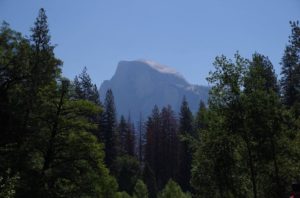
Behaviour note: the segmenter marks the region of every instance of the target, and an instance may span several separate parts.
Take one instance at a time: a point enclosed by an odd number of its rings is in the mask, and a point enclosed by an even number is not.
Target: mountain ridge
[[[153,61],[145,60],[123,61],[125,60],[119,62],[115,73],[110,80],[105,80],[100,87],[100,92],[101,100],[104,101],[105,96],[107,89],[112,89],[114,96],[118,116],[123,115],[130,115],[135,122],[139,119],[140,114],[144,114],[144,118],[150,114],[155,104],[160,108],[167,105],[171,105],[174,111],[178,112],[184,96],[188,102],[193,113],[197,111],[200,100],[207,102],[209,88],[205,86],[191,84],[179,73],[174,69],[168,66],[162,65]]]

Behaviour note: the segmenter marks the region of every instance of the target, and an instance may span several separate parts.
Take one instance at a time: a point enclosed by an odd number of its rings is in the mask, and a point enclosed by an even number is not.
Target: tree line
[[[100,101],[98,87],[92,82],[86,68],[72,81],[62,76],[62,61],[55,56],[47,21],[47,17],[44,9],[40,9],[29,38],[11,29],[5,21],[0,28],[0,197],[134,197],[138,198],[197,197],[287,197],[291,191],[290,184],[300,180],[300,28],[298,22],[291,22],[291,34],[283,53],[281,79],[278,80],[271,62],[268,57],[255,52],[250,60],[236,53],[233,60],[221,55],[214,60],[214,71],[210,72],[207,79],[211,86],[209,102],[199,101],[199,108],[197,114],[193,115],[184,97],[179,113],[174,112],[171,106],[162,107],[154,106],[151,115],[144,120],[141,115],[139,123],[133,123],[129,115],[118,118],[112,91],[108,89],[104,101]]]

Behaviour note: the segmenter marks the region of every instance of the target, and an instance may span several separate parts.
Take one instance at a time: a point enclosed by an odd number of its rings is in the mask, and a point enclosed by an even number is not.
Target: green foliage
[[[47,20],[47,17],[44,9],[42,7],[39,11],[38,17],[37,17],[33,28],[31,28],[31,30],[33,33],[31,37],[37,50],[43,50],[49,48],[50,38]]]
[[[27,83],[30,75],[30,71],[32,67],[29,63],[30,62],[31,50],[29,41],[26,39],[19,33],[10,29],[9,25],[4,22],[1,27],[0,32],[0,132],[0,143],[2,146],[6,144],[14,145],[20,140],[15,137],[22,137],[22,116],[25,116],[26,101],[24,99],[28,93],[26,90],[30,88]],[[5,167],[3,171],[7,169]]]
[[[113,92],[108,89],[103,108],[96,85],[92,81],[85,67],[80,75],[76,76],[73,83],[61,76],[62,61],[55,56],[47,21],[47,17],[44,8],[40,10],[31,32],[30,40],[13,30],[4,22],[0,29],[0,197],[80,197],[131,198],[145,198],[192,197],[186,191],[191,191],[195,197],[288,197],[291,183],[300,180],[300,60],[300,30],[298,22],[291,22],[292,33],[282,59],[281,95],[272,63],[266,56],[255,53],[249,61],[236,53],[233,61],[223,56],[217,57],[214,62],[215,70],[209,74],[208,81],[212,86],[208,106],[201,102],[194,120],[186,99],[183,100],[178,120],[170,106],[159,109],[156,105],[146,124],[146,145],[142,140],[142,122],[140,122],[139,161],[135,157],[135,146],[134,127],[129,118],[126,122],[124,117],[117,123]],[[106,164],[116,178],[111,176]]]
[[[134,190],[133,197],[136,198],[148,198],[148,191],[147,187],[142,180],[138,179],[134,188]]]
[[[55,57],[51,43],[45,12],[42,8],[32,31],[31,42],[9,28],[7,24],[3,25],[0,33],[1,71],[0,90],[1,141],[0,148],[0,174],[4,176],[6,170],[11,169],[11,174],[1,177],[1,192],[3,196],[26,197],[115,197],[117,186],[115,179],[111,177],[103,162],[104,155],[103,146],[91,132],[99,125],[92,118],[99,114],[103,110],[93,102],[74,98],[71,93],[69,81],[60,77],[60,69],[61,61]]]
[[[193,116],[188,104],[185,97],[184,96],[180,109],[179,120],[180,123],[179,130],[183,135],[186,134],[192,135],[193,133],[193,128],[192,124],[193,120]]]
[[[74,81],[72,85],[73,87],[71,88],[73,92],[71,93],[72,97],[73,97],[78,100],[86,100],[91,102],[100,107],[102,107],[102,105],[100,101],[99,93],[96,85],[92,83],[90,76],[88,75],[86,67],[85,67],[80,75],[75,77]],[[97,127],[93,130],[90,131],[98,138],[98,140],[103,142],[102,138],[101,129],[103,123],[101,122],[103,117],[103,110],[99,113],[94,115],[89,117],[89,118],[92,122],[97,124]]]
[[[75,92],[75,97],[78,99],[82,99],[87,100],[93,102],[98,105],[101,105],[99,96],[99,92],[97,88],[96,84],[92,84],[91,78],[90,77],[87,72],[87,68],[85,66],[82,72],[79,76],[75,76],[74,82]]]
[[[207,124],[208,120],[207,115],[207,108],[204,102],[202,101],[200,101],[199,108],[197,113],[195,117],[194,124],[195,130],[199,129],[203,129],[207,128]]]
[[[281,117],[281,107],[276,77],[272,65],[266,57],[258,54],[254,54],[247,73],[245,77],[245,85],[244,94],[240,101],[243,103],[244,124],[241,135],[247,149],[248,155],[247,159],[251,170],[251,180],[253,184],[253,190],[257,196],[268,196],[270,195],[269,191],[273,192],[282,198],[284,191],[280,179],[278,163],[279,147],[279,140],[282,138],[280,121]],[[261,184],[270,183],[272,179],[276,182],[274,186]],[[271,189],[266,190],[266,186]],[[273,170],[269,170],[272,166]]]
[[[139,164],[137,160],[133,157],[131,156],[125,155],[123,156],[117,157],[117,158],[114,162],[112,168],[113,173],[116,177],[119,185],[119,190],[121,191],[125,191],[130,194],[132,194],[135,185],[140,174]]]
[[[268,58],[256,53],[250,62],[236,53],[234,62],[223,56],[216,58],[215,66],[216,70],[210,73],[208,80],[212,85],[208,111],[202,111],[202,127],[198,127],[198,136],[193,143],[195,150],[192,171],[192,184],[196,191],[196,196],[223,197],[235,197],[239,196],[254,197],[283,197],[288,195],[291,182],[299,177],[295,164],[299,164],[298,152],[296,148],[298,136],[297,118],[290,114],[290,111],[283,108],[279,96],[276,76],[272,65]],[[291,147],[287,146],[293,143]]]
[[[230,105],[234,105],[235,100],[239,97],[241,90],[241,86],[243,86],[243,78],[248,61],[243,58],[237,53],[234,57],[235,57],[234,63],[232,60],[228,59],[223,55],[219,57],[216,57],[214,64],[215,68],[215,71],[209,73],[209,77],[207,79],[208,82],[214,85],[211,89],[210,94],[209,103],[209,107],[214,109],[215,108],[229,107]]]
[[[31,36],[31,41],[32,55],[30,59],[30,63],[32,67],[30,73],[31,71],[30,85],[33,93],[32,97],[35,97],[37,90],[36,90],[39,86],[43,86],[49,84],[47,83],[55,82],[56,78],[60,76],[61,70],[62,61],[56,58],[54,54],[54,50],[55,46],[51,44],[51,37],[49,33],[47,18],[44,8],[41,8],[34,24],[34,27],[31,28],[32,35]]]
[[[177,183],[172,180],[169,180],[164,189],[159,193],[158,198],[172,198],[176,197],[177,198],[188,198],[192,197],[190,195],[183,192],[182,191],[180,187]]]
[[[300,32],[299,22],[290,22],[291,28],[291,34],[289,37],[289,42],[285,49],[281,64],[282,64],[282,72],[281,70],[282,77],[280,82],[281,86],[284,106],[283,114],[281,122],[283,134],[282,132],[283,139],[280,139],[279,144],[280,148],[279,149],[278,163],[280,167],[283,166],[284,168],[279,168],[279,174],[285,176],[283,180],[281,180],[281,184],[287,189],[291,181],[300,181],[299,168],[300,167],[295,164],[299,164],[300,160],[299,138],[300,130],[300,63]]]
[[[210,173],[205,172],[206,168],[200,165],[200,168],[204,168],[204,170],[198,170],[212,176],[211,181],[207,183],[217,188],[218,196],[223,197],[239,196],[241,192],[245,192],[245,187],[248,183],[241,171],[243,167],[238,163],[241,156],[239,149],[242,146],[240,138],[238,135],[241,127],[241,106],[239,100],[241,93],[241,88],[243,85],[243,77],[248,61],[244,59],[238,54],[236,53],[234,63],[232,60],[228,60],[225,56],[217,57],[214,64],[215,68],[215,72],[210,72],[210,76],[206,79],[213,85],[209,101],[209,106],[211,110],[209,117],[209,121],[207,137],[202,139],[201,141],[208,141],[202,143],[206,153],[204,153],[204,160],[206,159],[210,161],[210,167],[206,167]]]
[[[300,30],[299,23],[298,21],[296,22],[290,22],[291,28],[291,35],[289,38],[289,43],[286,47],[284,53],[281,64],[282,64],[282,70],[281,74],[282,74],[281,84],[283,95],[283,100],[286,105],[290,107],[294,105],[295,103],[299,103],[300,99],[300,44]]]
[[[63,81],[60,87],[56,92],[52,93],[48,90],[44,92],[43,98],[45,98],[44,102],[37,113],[39,116],[36,120],[39,124],[40,131],[29,139],[26,143],[26,149],[28,154],[26,167],[30,168],[22,175],[26,183],[35,183],[36,185],[31,190],[30,186],[24,186],[25,195],[30,193],[37,196],[50,197],[76,197],[87,196],[94,197],[108,195],[112,197],[117,187],[115,181],[110,177],[108,172],[103,163],[104,154],[103,147],[89,131],[95,129],[96,125],[88,119],[93,115],[98,114],[101,110],[97,105],[85,100],[70,100],[68,97],[68,88]],[[33,171],[37,177],[32,177],[29,182],[27,179]]]
[[[1,176],[0,177],[0,197],[3,198],[11,198],[15,197],[16,189],[16,185],[17,185],[20,178],[18,174],[11,176],[11,171],[9,168],[6,172],[5,178]]]
[[[131,198],[131,197],[128,193],[123,191],[124,192],[117,192],[115,198]]]

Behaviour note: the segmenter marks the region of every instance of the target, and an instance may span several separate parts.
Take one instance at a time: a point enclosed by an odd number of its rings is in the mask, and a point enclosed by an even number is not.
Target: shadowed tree
[[[140,180],[137,180],[134,190],[133,197],[136,198],[148,198],[148,191],[147,187],[142,180],[138,179]]]
[[[191,169],[192,157],[192,153],[190,149],[189,143],[187,140],[187,138],[194,136],[193,123],[193,117],[192,113],[189,108],[188,104],[185,97],[184,97],[181,105],[179,117],[179,133],[181,141],[180,143],[179,150],[179,170],[178,174],[177,181],[180,185],[184,191],[191,191],[190,178],[191,180]]]
[[[281,84],[283,95],[283,101],[286,105],[290,107],[299,102],[300,100],[300,30],[299,23],[298,21],[296,22],[290,22],[292,30],[291,32],[291,36],[289,38],[289,43],[286,47],[284,53],[281,64],[282,64],[282,70],[281,74],[282,74]]]
[[[116,130],[116,126],[117,122],[116,117],[116,112],[113,93],[111,92],[113,91],[109,89],[106,93],[106,95],[104,105],[104,109],[103,120],[102,122],[103,126],[102,131],[104,140],[105,148],[105,162],[109,168],[110,167],[112,166],[113,162],[116,158],[118,153],[118,147],[117,142],[118,144],[118,138]]]
[[[177,183],[172,180],[169,180],[164,189],[158,194],[158,198],[174,198],[172,197],[181,198],[191,198],[191,196],[190,195],[183,192],[182,191],[180,187]]]

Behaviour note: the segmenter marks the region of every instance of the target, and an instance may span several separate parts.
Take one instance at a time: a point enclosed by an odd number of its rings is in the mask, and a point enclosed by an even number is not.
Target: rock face
[[[177,72],[171,68],[161,65],[151,61],[144,61],[138,60],[136,61],[123,61],[119,62],[116,72],[112,78],[103,82],[100,88],[100,92],[101,100],[104,101],[105,96],[107,89],[112,89],[114,95],[116,107],[119,116],[122,115],[127,116],[130,114],[132,120],[137,121],[141,113],[144,118],[150,114],[155,104],[160,108],[170,104],[175,112],[179,112],[180,106],[184,96],[185,96],[189,104],[191,111],[197,112],[200,100],[207,102],[209,88],[205,86],[191,85]]]

